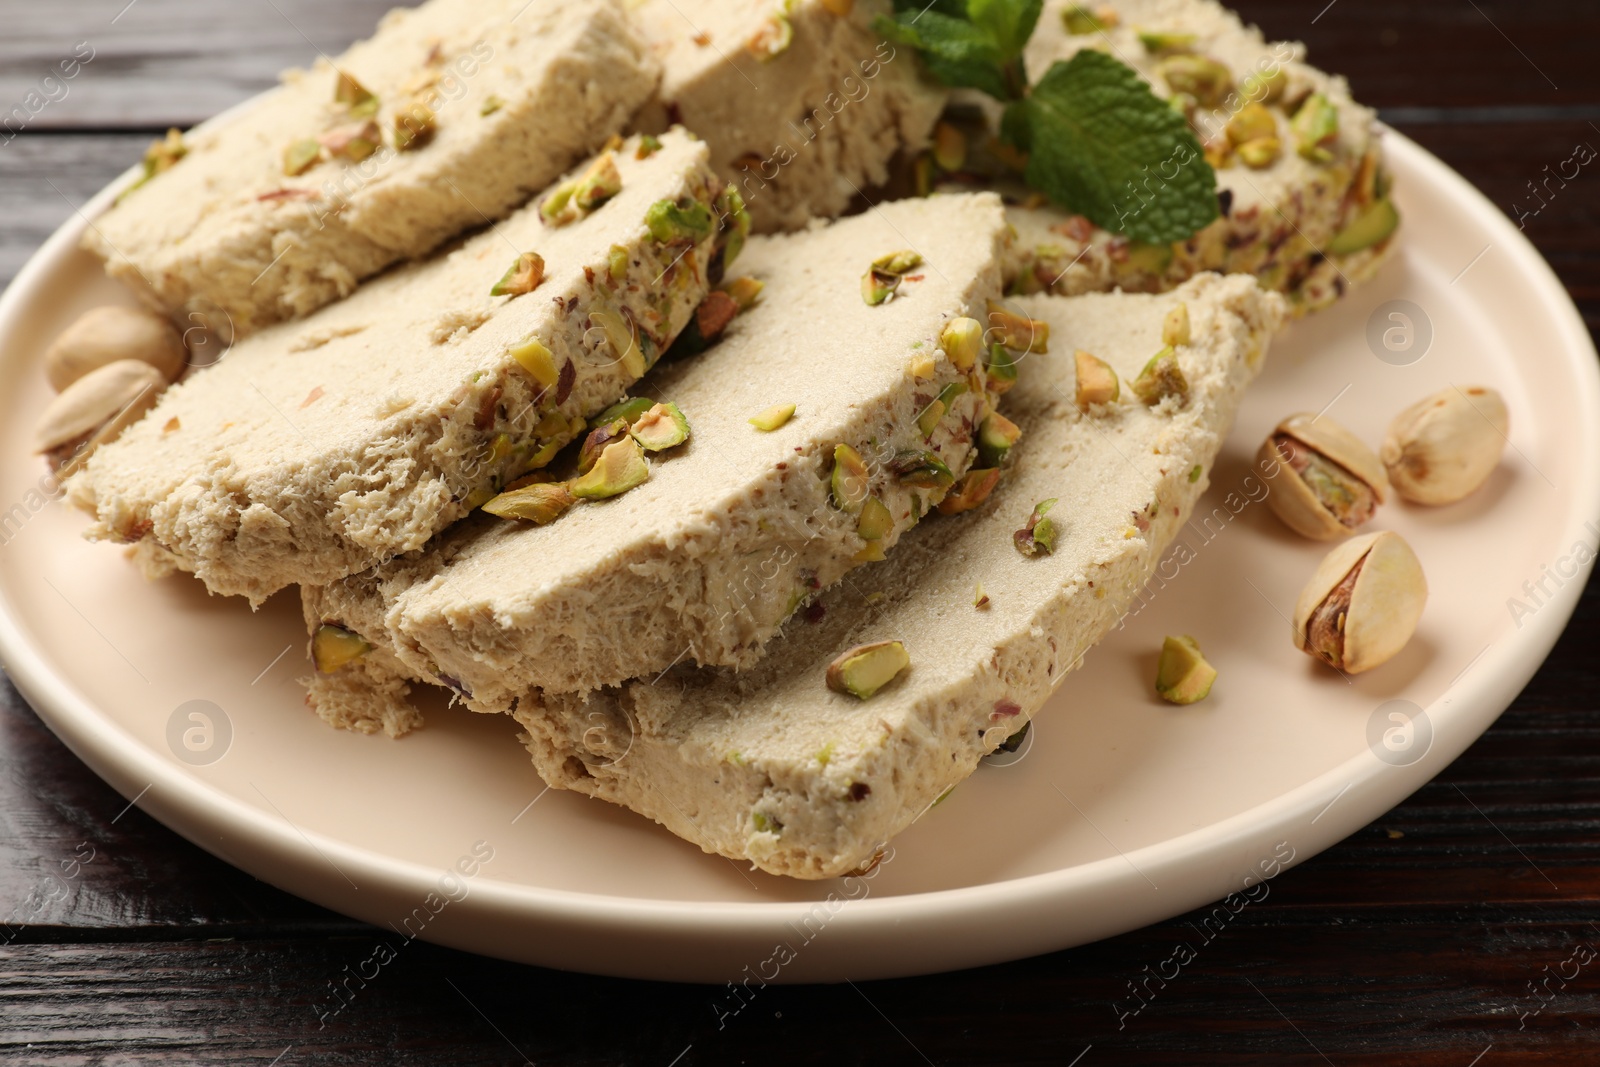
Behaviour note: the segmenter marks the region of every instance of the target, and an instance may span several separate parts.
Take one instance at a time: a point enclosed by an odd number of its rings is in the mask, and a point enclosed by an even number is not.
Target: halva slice
[[[696,357],[664,364],[646,378],[630,436],[624,420],[602,433],[617,439],[581,478],[519,490],[501,517],[481,515],[445,534],[427,551],[303,594],[313,634],[332,628],[386,651],[411,677],[451,687],[476,711],[507,711],[529,688],[578,693],[657,674],[678,662],[749,667],[791,615],[814,619],[819,594],[892,549],[903,533],[938,509],[979,505],[999,476],[978,458],[980,434],[1003,386],[984,361],[1012,366],[1012,356],[979,353],[980,323],[998,292],[1005,221],[998,196],[986,193],[887,203],[881,209],[792,235],[752,239],[738,263],[739,273],[763,285],[757,304],[733,320],[719,342]],[[311,701],[347,726],[353,714],[351,680],[320,658]],[[862,275],[890,253],[915,262],[898,281],[893,299],[871,306],[862,295]],[[576,502],[601,476],[614,448],[631,456],[610,500]],[[765,431],[750,421],[779,402],[793,411],[784,423]],[[397,721],[385,690],[365,722]],[[661,446],[641,463],[635,450]]]
[[[583,430],[587,417],[617,400],[656,360],[690,319],[745,224],[734,196],[708,169],[704,144],[676,131],[648,144],[636,139],[603,153],[521,211],[440,258],[393,272],[301,322],[280,324],[238,343],[220,363],[168,390],[152,413],[94,456],[68,486],[72,501],[97,517],[87,536],[137,544],[147,564],[193,571],[214,593],[244,595],[258,602],[286,584],[329,582],[419,547],[527,470],[541,467]]]
[[[272,322],[298,317],[349,294],[361,280],[398,261],[423,255],[459,233],[505,216],[624,126],[655,89],[660,67],[616,0],[432,0],[415,9],[390,11],[374,35],[337,58],[286,74],[282,86],[229,119],[157,144],[145,158],[145,179],[88,228],[84,244],[106,262],[109,271],[184,325],[207,325],[224,338],[244,336]]]
[[[1353,101],[1346,81],[1308,66],[1302,43],[1270,41],[1214,0],[1119,0],[1087,7],[1101,16],[1085,23],[1079,4],[1049,0],[1025,55],[1030,75],[1037,77],[1083,48],[1100,48],[1133,67],[1163,96],[1185,112],[1217,176],[1220,217],[1191,238],[1171,245],[1147,245],[1105,232],[1083,217],[1044,207],[1019,207],[1011,213],[1017,234],[1007,272],[1012,292],[1072,294],[1108,290],[1163,291],[1204,270],[1254,274],[1263,286],[1287,294],[1297,314],[1326,306],[1380,267],[1399,221],[1392,204],[1373,111]],[[1160,189],[1162,168],[1155,168],[1139,186],[1121,191],[1128,213],[1138,212]],[[1162,166],[1183,167],[1189,161],[1175,158]]]
[[[784,875],[821,879],[858,869],[1031,718],[1065,675],[1120,619],[1189,515],[1240,400],[1284,314],[1284,300],[1245,277],[1206,274],[1165,295],[1123,294],[1021,298],[1019,308],[1052,326],[1052,354],[1030,360],[1006,401],[1024,436],[1004,483],[982,509],[921,524],[884,563],[864,570],[822,600],[828,610],[811,624],[788,628],[762,661],[743,671],[683,667],[584,698],[530,694],[517,708],[535,764],[547,782],[627,806],[703,848]],[[1183,384],[1148,404],[1130,396],[1083,410],[1077,405],[1073,350],[1093,353],[1130,385],[1163,348],[1163,320],[1180,301],[1188,309],[1190,339],[1171,348]],[[855,665],[876,689],[867,697],[829,687],[830,674]],[[1035,551],[1021,552],[1024,531]]]
[[[716,170],[738,184],[760,232],[799,229],[813,217],[838,217],[867,190],[884,183],[895,155],[924,147],[945,100],[945,91],[919,73],[913,53],[882,40],[871,28],[874,17],[890,13],[889,0],[646,0],[636,13],[663,66],[661,90],[640,116],[641,128],[655,130],[679,121],[708,140]]]

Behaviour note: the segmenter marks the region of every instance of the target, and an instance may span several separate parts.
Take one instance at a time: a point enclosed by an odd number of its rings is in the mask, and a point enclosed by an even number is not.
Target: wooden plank
[[[282,68],[307,64],[319,51],[332,55],[371,31],[391,0],[291,0],[199,7],[185,0],[80,0],[73,4],[12,5],[0,43],[0,114],[30,103],[41,108],[29,121],[33,129],[189,126],[271,85]],[[1574,115],[1600,122],[1600,68],[1589,56],[1600,33],[1600,16],[1591,0],[1543,0],[1537,3],[1397,4],[1384,0],[1339,0],[1324,7],[1322,0],[1245,0],[1235,6],[1272,36],[1306,40],[1314,60],[1348,76],[1360,97],[1380,107],[1572,108]],[[69,82],[41,85],[63,61],[80,51],[94,56]]]

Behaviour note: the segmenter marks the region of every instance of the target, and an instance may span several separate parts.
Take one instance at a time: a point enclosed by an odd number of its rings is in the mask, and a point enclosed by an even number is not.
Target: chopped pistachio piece
[[[764,287],[764,283],[754,278],[746,276],[734,279],[724,284],[722,288],[737,304],[741,312],[748,310],[757,302]]]
[[[1205,698],[1209,694],[1218,672],[1205,660],[1195,639],[1188,636],[1167,636],[1164,641],[1159,662],[1155,687],[1159,695],[1168,702],[1181,705],[1193,704]]]
[[[1038,353],[1048,353],[1049,332],[1049,322],[1031,319],[1010,311],[994,301],[988,301],[988,311],[991,343],[997,343],[1019,352]]]
[[[1375,201],[1360,213],[1330,240],[1325,250],[1329,254],[1344,255],[1360,251],[1377,244],[1390,236],[1398,228],[1400,217],[1391,200],[1386,197]]]
[[[1244,99],[1255,103],[1270,104],[1281,98],[1287,86],[1287,73],[1283,67],[1275,65],[1270,72],[1255,72],[1248,75],[1240,82],[1239,89]]]
[[[1173,347],[1190,345],[1192,340],[1191,323],[1188,308],[1186,302],[1180,302],[1168,312],[1163,321],[1162,339],[1165,346]]]
[[[1168,397],[1176,397],[1182,401],[1188,398],[1189,387],[1173,348],[1167,347],[1150,359],[1130,387],[1144,404],[1154,405]]]
[[[1276,137],[1263,137],[1239,145],[1236,150],[1239,157],[1246,165],[1253,169],[1266,169],[1276,163],[1281,156],[1282,148],[1280,140]]]
[[[572,194],[571,203],[582,214],[590,213],[620,192],[622,187],[622,180],[612,151],[605,151],[595,160],[580,179]]]
[[[855,553],[851,558],[854,563],[863,564],[882,561],[886,556],[881,540],[867,542],[862,549]]]
[[[608,252],[607,265],[607,278],[614,283],[619,283],[626,278],[630,264],[629,249],[619,244],[614,244]]]
[[[1230,142],[1236,146],[1265,137],[1276,137],[1278,132],[1277,120],[1269,109],[1260,103],[1250,103],[1241,108],[1227,123],[1226,134]]]
[[[1120,381],[1113,368],[1103,360],[1085,351],[1077,350],[1075,354],[1076,376],[1076,403],[1080,410],[1088,410],[1091,406],[1115,403],[1120,399]]]
[[[1196,464],[1190,471],[1188,478],[1189,483],[1193,484],[1199,481],[1204,472],[1202,464]]]
[[[337,75],[334,98],[336,103],[347,108],[354,118],[369,117],[377,113],[379,101],[377,97],[352,76],[341,70]]]
[[[662,144],[659,139],[651,135],[641,135],[639,143],[635,151],[635,160],[646,160],[661,149]]]
[[[1000,344],[994,344],[990,351],[990,358],[984,370],[988,389],[997,395],[1002,394],[1010,389],[1017,381],[1018,373],[1015,361],[1006,347]]]
[[[983,347],[983,326],[976,319],[963,316],[951,320],[942,328],[939,339],[939,346],[956,369],[964,373],[974,367]]]
[[[169,128],[164,138],[152,142],[146,150],[142,160],[143,174],[146,179],[169,170],[187,155],[188,150],[179,129]]]
[[[1330,147],[1337,141],[1339,132],[1339,114],[1337,109],[1323,93],[1313,93],[1303,102],[1291,121],[1291,128],[1295,136],[1298,152],[1303,157],[1316,162],[1331,162],[1334,157]]]
[[[532,292],[543,282],[545,275],[545,262],[539,254],[530,252],[521,254],[491,290],[490,296],[519,296]]]
[[[997,467],[1003,462],[1009,451],[1021,436],[1021,430],[1016,424],[997,412],[992,412],[983,419],[978,436],[978,446],[981,460],[986,466]]]
[[[639,445],[631,436],[624,436],[606,446],[591,470],[570,484],[571,494],[581,499],[602,499],[616,496],[641,484],[649,478],[649,466]]]
[[[312,643],[312,655],[317,670],[322,673],[333,673],[368,654],[374,647],[359,635],[338,625],[324,623],[314,632]]]
[[[421,103],[413,102],[404,108],[395,116],[393,130],[394,147],[399,151],[413,151],[426,146],[437,134],[437,117],[434,111]]]
[[[923,257],[913,250],[899,250],[879,257],[872,262],[872,269],[887,273],[903,275],[923,264]]]
[[[914,450],[899,450],[891,464],[891,469],[903,484],[915,488],[946,490],[954,484],[955,478],[947,465],[933,452]]]
[[[491,94],[484,99],[480,109],[480,116],[485,117],[492,115],[502,109],[505,105],[505,101],[499,96],[495,94]]]
[[[568,210],[576,185],[576,181],[566,181],[555,187],[540,204],[540,214],[545,222],[552,225],[558,225],[569,220]]]
[[[1033,510],[1026,526],[1013,534],[1014,543],[1020,553],[1030,557],[1041,553],[1048,554],[1052,551],[1057,535],[1057,530],[1053,519],[1048,518],[1048,514],[1057,502],[1057,498],[1050,498],[1037,504]]]
[[[782,427],[794,416],[797,406],[793,403],[776,405],[767,409],[748,420],[751,425],[763,432],[772,432]]]
[[[642,377],[649,367],[639,343],[638,332],[633,322],[622,313],[612,309],[601,309],[590,312],[591,324],[601,329],[616,358],[633,378]]]
[[[308,138],[294,141],[283,152],[283,170],[286,176],[299,176],[317,164],[321,158],[322,147],[318,140]]]
[[[863,506],[857,522],[857,535],[867,541],[876,541],[886,536],[893,528],[893,519],[888,507],[875,497],[869,497]]]
[[[965,162],[967,150],[966,138],[960,129],[950,123],[941,121],[934,127],[932,155],[934,162],[943,170],[947,172],[959,171]]]
[[[864,700],[869,699],[911,665],[909,655],[901,641],[884,641],[855,647],[842,654],[831,663],[826,674],[826,685],[832,690]]]
[[[913,378],[920,381],[933,379],[937,373],[937,363],[934,357],[925,351],[912,356],[910,367]]]
[[[975,584],[973,606],[981,610],[986,609],[990,606],[991,600],[980,581]]]
[[[602,426],[621,419],[630,427],[642,416],[648,412],[656,405],[649,397],[630,397],[622,400],[608,408],[594,418],[593,425]]]
[[[868,483],[869,473],[863,459],[855,449],[848,445],[840,444],[834,449],[834,465],[830,480],[830,493],[834,505],[846,513],[855,514],[862,509],[868,497]]]
[[[896,292],[901,280],[901,276],[870,269],[862,275],[861,290],[864,302],[869,306],[878,306],[890,300]]]
[[[580,447],[576,462],[578,474],[586,474],[595,466],[605,449],[612,443],[628,435],[629,429],[629,421],[619,418],[604,422],[596,422]]]
[[[1215,108],[1222,104],[1233,86],[1232,74],[1225,65],[1207,57],[1192,55],[1172,55],[1162,61],[1156,69],[1173,90],[1191,95],[1202,105],[1209,108]]]
[[[1000,480],[1000,470],[992,468],[976,468],[968,470],[954,487],[935,507],[941,515],[951,515],[963,513],[979,507],[989,498]]]
[[[1151,55],[1165,56],[1192,52],[1197,39],[1195,34],[1178,32],[1139,30],[1137,35],[1141,43]]]
[[[925,437],[931,437],[948,411],[955,398],[966,393],[968,389],[964,383],[954,382],[946,385],[939,394],[917,417],[917,425]]]
[[[1082,5],[1070,5],[1062,11],[1062,19],[1064,27],[1069,34],[1080,36],[1101,32],[1116,25],[1118,21],[1114,11],[1108,8],[1100,8],[1093,11]]]
[[[511,350],[510,354],[526,372],[538,382],[542,389],[549,389],[559,382],[559,372],[555,365],[553,354],[545,345],[535,338],[529,338]]]
[[[690,435],[690,427],[687,419],[675,403],[663,402],[656,404],[634,422],[629,431],[635,440],[647,451],[655,452],[673,448],[687,441]]]
[[[567,511],[577,499],[563,483],[536,483],[499,494],[484,504],[482,510],[497,517],[530,521],[537,525],[544,525],[554,521]]]
[[[713,231],[714,222],[711,210],[707,205],[691,198],[684,198],[679,201],[661,200],[651,205],[646,214],[645,223],[655,241],[662,243],[681,241],[697,242],[709,236]]]
[[[781,12],[770,16],[747,42],[746,48],[764,63],[788,51],[793,41],[793,28],[788,18]]]
[[[752,227],[753,221],[743,197],[735,185],[729,183],[716,200],[717,215],[722,232],[722,264],[724,269],[735,261],[741,253]]]
[[[1134,241],[1129,244],[1127,261],[1129,266],[1143,273],[1158,276],[1164,274],[1174,258],[1174,248],[1168,244],[1156,244]]]

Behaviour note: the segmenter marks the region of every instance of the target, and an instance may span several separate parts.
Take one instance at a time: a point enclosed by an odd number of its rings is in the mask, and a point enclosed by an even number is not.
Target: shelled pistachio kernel
[[[990,327],[989,340],[1019,352],[1034,353],[1047,353],[1051,326],[1047,321],[1031,319],[1010,311],[995,301],[987,301],[987,308]]]
[[[530,521],[537,525],[544,525],[554,521],[567,511],[577,500],[564,483],[547,482],[531,484],[499,494],[484,504],[482,510],[497,517]]]
[[[1062,9],[1061,16],[1064,28],[1070,35],[1083,36],[1100,32],[1115,27],[1121,21],[1115,10],[1103,5],[1092,10],[1084,5],[1074,4]]]
[[[621,419],[630,427],[642,416],[653,408],[656,402],[647,397],[626,397],[594,417],[591,425],[602,426]]]
[[[1000,471],[995,468],[974,468],[968,470],[951,490],[935,507],[941,515],[951,515],[963,513],[979,507],[989,498],[1000,480]]]
[[[556,386],[560,378],[551,351],[538,339],[529,337],[508,353],[544,390]]]
[[[997,467],[1004,461],[1009,451],[1021,437],[1021,430],[1016,424],[997,412],[990,412],[981,423],[978,436],[978,446],[981,460],[986,466]]]
[[[1040,502],[1035,506],[1025,527],[1014,532],[1013,537],[1014,543],[1019,552],[1026,556],[1051,553],[1058,533],[1054,520],[1048,518],[1048,514],[1057,502],[1057,498],[1051,498]]]
[[[968,386],[962,382],[953,382],[944,386],[938,396],[928,404],[917,417],[917,425],[925,438],[932,436],[940,423],[949,411],[956,398],[968,392]]]
[[[1170,396],[1186,402],[1189,394],[1189,386],[1173,348],[1168,346],[1151,358],[1138,376],[1131,384],[1132,391],[1144,404],[1154,406]]]
[[[502,109],[505,105],[505,101],[499,96],[495,94],[490,94],[484,100],[480,108],[479,113],[481,117],[487,117],[492,115]]]
[[[955,478],[948,466],[933,452],[907,448],[897,453],[889,466],[901,483],[913,488],[947,490],[954,484]]]
[[[1252,169],[1265,169],[1275,164],[1281,156],[1281,141],[1276,137],[1264,137],[1239,145],[1236,150],[1239,158]]]
[[[792,25],[786,15],[780,11],[772,14],[767,19],[746,42],[746,48],[762,62],[767,62],[786,52],[792,44],[794,35]]]
[[[883,641],[857,646],[843,653],[832,662],[826,671],[826,683],[829,689],[865,700],[872,697],[911,665],[909,655],[901,641]]]
[[[1163,321],[1162,342],[1164,346],[1173,347],[1189,345],[1193,341],[1189,311],[1186,303],[1180,301],[1166,315]]]
[[[740,312],[747,311],[756,304],[764,288],[764,283],[752,277],[744,276],[727,282],[720,288],[729,295],[739,307]]]
[[[774,405],[748,420],[748,422],[758,430],[764,432],[774,432],[789,422],[797,410],[797,404],[786,404]]]
[[[945,172],[959,171],[965,162],[967,151],[966,138],[959,128],[949,122],[941,121],[934,127],[932,155],[934,162]]]
[[[334,99],[336,103],[346,108],[355,117],[369,117],[377,112],[379,102],[377,97],[356,79],[345,71],[339,71],[336,77]]]
[[[1266,137],[1276,137],[1278,133],[1278,124],[1273,112],[1261,103],[1248,103],[1230,118],[1226,126],[1226,134],[1230,142],[1237,146]]]
[[[1156,69],[1174,91],[1189,94],[1205,107],[1216,108],[1224,101],[1233,86],[1232,75],[1228,68],[1218,61],[1198,55],[1172,55],[1161,61]]]
[[[1299,154],[1303,157],[1316,162],[1329,162],[1334,158],[1330,147],[1337,141],[1339,133],[1339,114],[1337,109],[1325,95],[1319,92],[1311,94],[1301,105],[1291,121],[1291,129],[1295,137]]]
[[[974,367],[983,348],[983,326],[975,319],[963,316],[952,319],[942,327],[939,338],[939,347],[957,370],[964,373]]]
[[[572,194],[572,204],[582,213],[586,214],[593,211],[620,192],[622,187],[622,178],[615,161],[614,153],[608,150],[599,155],[580,178]]]
[[[282,158],[282,168],[285,175],[292,177],[304,174],[321,160],[322,145],[315,138],[303,138],[293,142],[284,150]]]
[[[325,623],[316,628],[312,640],[312,658],[318,671],[325,674],[331,674],[360,659],[372,651],[373,646],[358,634],[335,624]]]
[[[978,609],[987,609],[991,603],[991,599],[985,590],[980,580],[975,584],[974,593],[973,606]]]
[[[1168,636],[1164,640],[1158,666],[1155,687],[1159,696],[1170,703],[1184,705],[1196,703],[1208,696],[1218,672],[1204,657],[1195,639],[1188,636]]]
[[[400,152],[415,151],[429,144],[437,133],[437,115],[432,109],[419,102],[412,102],[401,109],[395,116],[393,126],[393,146]]]
[[[856,514],[862,509],[868,497],[868,485],[869,473],[863,459],[853,447],[841,443],[834,449],[834,464],[830,479],[830,496],[835,507],[850,514]]]
[[[576,460],[576,469],[578,474],[585,474],[595,466],[604,450],[612,443],[627,436],[629,431],[629,421],[621,417],[604,422],[596,420],[580,447]]]
[[[493,296],[519,296],[532,292],[541,285],[545,277],[545,262],[538,253],[530,252],[519,255],[512,265],[489,292]]]
[[[1428,588],[1421,564],[1405,540],[1393,532],[1383,531],[1354,538],[1336,547],[1326,556],[1297,600],[1291,632],[1296,646],[1318,660],[1349,674],[1364,672],[1389,660],[1410,641],[1427,600]]]
[[[616,359],[630,376],[636,379],[642,377],[649,368],[638,340],[637,329],[633,322],[618,311],[607,307],[591,311],[590,318],[591,325],[600,328]]]
[[[1120,399],[1120,380],[1108,363],[1087,352],[1078,349],[1075,353],[1076,373],[1076,403],[1080,410],[1088,410],[1091,406],[1115,403]]]
[[[862,277],[861,288],[864,302],[871,306],[877,306],[886,302],[895,295],[905,275],[923,263],[922,255],[912,250],[900,250],[885,254],[874,260]]]
[[[662,402],[654,405],[632,423],[629,431],[635,440],[647,451],[663,451],[677,446],[687,441],[690,435],[688,419],[674,402]]]
[[[1239,90],[1244,99],[1253,103],[1272,104],[1281,98],[1286,88],[1288,79],[1287,73],[1282,66],[1274,64],[1271,70],[1254,72],[1244,77],[1239,84]]]
[[[593,500],[617,496],[645,482],[649,476],[648,464],[638,442],[630,436],[624,436],[607,445],[590,471],[570,483],[570,491],[576,498]]]
[[[933,355],[927,352],[919,352],[912,357],[910,364],[910,370],[913,378],[920,381],[929,380],[935,377],[937,373],[937,361]]]
[[[989,358],[984,368],[983,374],[987,390],[997,395],[1005,393],[1016,384],[1018,377],[1018,370],[1014,359],[1006,347],[1000,344],[991,346]]]
[[[869,497],[863,505],[857,521],[857,535],[865,541],[878,541],[892,531],[894,524],[892,515],[887,507],[876,497]]]
[[[1191,53],[1197,40],[1196,34],[1170,31],[1138,30],[1137,35],[1141,43],[1150,54],[1158,56],[1165,56]]]
[[[687,196],[676,201],[663,199],[652,204],[647,210],[644,222],[657,243],[671,243],[681,241],[698,242],[710,236],[714,228],[714,221],[711,210],[706,204]]]

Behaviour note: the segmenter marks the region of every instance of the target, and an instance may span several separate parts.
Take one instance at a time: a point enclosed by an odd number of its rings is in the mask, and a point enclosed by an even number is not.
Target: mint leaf
[[[1042,10],[1043,0],[967,0],[967,17],[976,26],[987,33],[996,42],[1003,62],[1008,63],[1019,58],[1034,30]]]
[[[1215,176],[1184,116],[1159,98],[1134,70],[1100,51],[1087,49],[1053,65],[1025,101],[1030,153],[1025,176],[1028,184],[1108,230],[1145,242],[1163,244],[1186,239],[1218,216]]]
[[[894,0],[894,9],[896,13],[907,12],[914,16],[928,10],[936,11],[954,18],[967,19],[967,0],[933,0],[929,3],[922,0]]]
[[[893,20],[881,16],[874,26],[886,39],[916,48],[929,71],[944,85],[954,88],[974,88],[1001,99],[1011,99],[1015,94],[1008,84],[1005,72],[1005,60],[993,35],[964,19],[957,19],[932,9],[919,12],[900,12]]]

